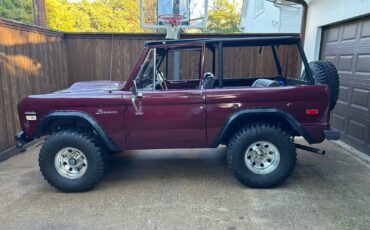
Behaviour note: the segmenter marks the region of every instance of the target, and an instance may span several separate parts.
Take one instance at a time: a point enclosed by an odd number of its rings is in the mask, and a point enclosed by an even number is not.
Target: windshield
[[[163,53],[162,51],[154,48],[149,51],[147,55],[135,80],[137,85],[138,89],[145,90],[154,90],[155,84],[156,84],[155,79],[156,73],[157,75],[157,70],[158,66],[163,58]],[[156,66],[156,68],[153,67]],[[155,59],[153,58],[156,57]]]

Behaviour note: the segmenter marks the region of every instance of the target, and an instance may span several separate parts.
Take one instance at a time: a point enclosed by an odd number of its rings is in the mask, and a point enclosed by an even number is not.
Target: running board
[[[323,150],[312,147],[299,144],[295,144],[295,147],[299,149],[314,153],[321,155],[325,155],[325,150]]]

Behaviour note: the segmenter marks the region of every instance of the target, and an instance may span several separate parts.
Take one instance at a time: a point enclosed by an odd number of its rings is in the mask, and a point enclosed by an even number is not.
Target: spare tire
[[[312,72],[312,74],[314,78],[314,82],[307,76],[306,71],[303,71],[301,78],[301,79],[305,81],[309,84],[312,85],[317,83],[320,84],[327,84],[330,90],[330,105],[329,103],[330,110],[334,109],[338,99],[339,93],[339,77],[338,72],[335,66],[331,62],[325,61],[314,61],[309,63],[310,68]]]

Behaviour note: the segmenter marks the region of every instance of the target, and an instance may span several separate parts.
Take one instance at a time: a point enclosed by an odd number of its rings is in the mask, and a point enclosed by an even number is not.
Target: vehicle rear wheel
[[[103,151],[102,156],[104,164],[104,175],[105,175],[109,172],[111,161],[111,155],[108,151],[104,150]]]
[[[104,174],[104,163],[102,150],[93,137],[81,132],[70,130],[64,130],[56,133],[48,137],[40,151],[39,162],[40,170],[47,182],[59,190],[65,192],[83,192],[91,189],[100,181]]]
[[[288,178],[294,168],[296,161],[296,150],[293,142],[289,135],[279,127],[269,124],[262,123],[264,124],[255,124],[245,127],[235,134],[228,144],[227,151],[227,163],[236,179],[241,182],[241,183],[250,187],[263,188],[273,187],[281,183]]]
[[[315,81],[313,83],[307,75],[305,71],[302,74],[301,79],[313,85],[316,83],[329,85],[328,86],[330,90],[330,110],[334,109],[338,99],[339,95],[339,77],[338,72],[335,66],[335,65],[330,62],[326,61],[314,61],[309,63],[312,73],[313,76]]]

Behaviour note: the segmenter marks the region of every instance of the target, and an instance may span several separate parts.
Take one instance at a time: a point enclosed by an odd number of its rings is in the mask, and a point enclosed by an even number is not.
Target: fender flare
[[[78,118],[83,120],[90,124],[91,126],[97,134],[98,136],[108,149],[113,152],[117,152],[121,151],[117,144],[116,145],[105,132],[94,118],[88,114],[84,112],[78,111],[55,111],[47,114],[42,118],[32,136],[35,138],[40,138],[43,128],[52,120],[60,118]]]
[[[252,108],[250,109],[246,109],[240,110],[230,115],[225,122],[223,127],[219,133],[216,139],[212,145],[212,147],[216,147],[223,142],[224,137],[226,136],[228,132],[231,128],[233,122],[242,117],[244,118],[249,116],[264,115],[270,115],[277,116],[283,119],[290,124],[293,129],[299,134],[304,137],[309,144],[315,143],[314,139],[308,131],[303,127],[300,124],[290,113],[284,110],[276,108]]]

